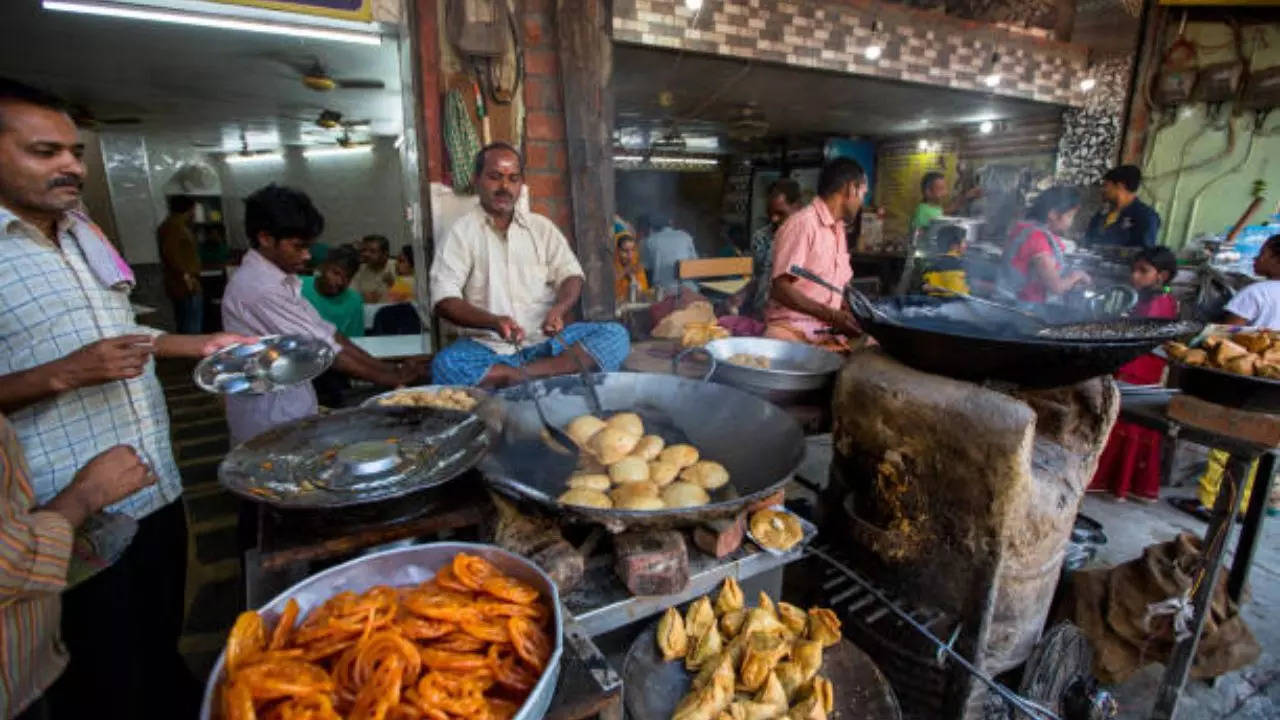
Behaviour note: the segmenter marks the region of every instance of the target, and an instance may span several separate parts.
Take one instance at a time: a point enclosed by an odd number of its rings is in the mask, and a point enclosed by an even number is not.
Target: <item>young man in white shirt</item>
[[[476,159],[476,179],[481,206],[458,220],[437,247],[429,278],[435,313],[459,328],[463,337],[436,355],[432,367],[433,383],[501,387],[521,381],[520,365],[533,378],[575,373],[580,363],[593,370],[616,371],[630,350],[627,330],[614,323],[568,323],[568,315],[578,301],[584,281],[583,271],[563,235],[548,218],[516,207],[523,184],[523,159],[512,146],[498,142],[482,149]]]

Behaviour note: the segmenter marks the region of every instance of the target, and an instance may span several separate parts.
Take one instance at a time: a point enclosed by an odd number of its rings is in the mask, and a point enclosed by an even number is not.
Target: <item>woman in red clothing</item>
[[[1092,492],[1111,491],[1118,500],[1124,500],[1131,494],[1136,499],[1149,502],[1159,499],[1162,435],[1158,431],[1118,419],[1100,459],[1098,468],[1088,490]],[[1144,250],[1135,257],[1131,271],[1131,283],[1139,292],[1139,301],[1133,312],[1133,317],[1173,319],[1178,317],[1178,304],[1167,287],[1177,268],[1174,253],[1166,247],[1155,247]],[[1120,381],[1136,384],[1159,384],[1163,380],[1165,361],[1152,354],[1145,354],[1124,366],[1115,374]]]
[[[1077,285],[1092,282],[1087,274],[1079,270],[1063,273],[1064,242],[1059,236],[1070,228],[1080,204],[1078,195],[1072,188],[1056,186],[1041,193],[1033,202],[1024,221],[1018,223],[1010,230],[1010,240],[1003,254],[1003,264],[999,282],[1001,292],[1023,302],[1044,303],[1049,295],[1063,295]]]

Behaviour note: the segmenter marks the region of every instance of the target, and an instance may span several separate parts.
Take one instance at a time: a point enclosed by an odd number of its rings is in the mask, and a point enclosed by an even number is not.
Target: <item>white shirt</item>
[[[254,336],[293,334],[317,338],[328,343],[335,353],[342,349],[335,339],[335,326],[321,318],[312,305],[300,295],[301,281],[296,275],[286,273],[255,250],[250,250],[227,285],[221,306],[224,329],[230,332]],[[237,445],[275,426],[315,414],[319,406],[311,382],[305,382],[272,393],[232,395],[226,397],[227,418],[232,444]]]
[[[1226,305],[1225,311],[1245,319],[1249,326],[1280,330],[1280,280],[1265,280],[1248,285],[1236,294]]]
[[[484,209],[476,208],[459,219],[437,246],[430,274],[431,297],[434,303],[451,298],[459,298],[490,313],[511,317],[523,328],[529,345],[546,340],[540,326],[554,302],[557,289],[567,278],[584,276],[582,269],[563,235],[548,218],[517,208],[506,234],[499,233]],[[500,354],[514,354],[515,348],[488,329],[458,328],[461,334],[469,336]]]

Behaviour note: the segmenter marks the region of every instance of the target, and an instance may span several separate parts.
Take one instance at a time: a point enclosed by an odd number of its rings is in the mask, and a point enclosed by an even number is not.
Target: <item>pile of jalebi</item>
[[[513,717],[545,669],[554,645],[547,628],[551,615],[536,589],[504,574],[481,557],[459,554],[431,580],[411,588],[373,587],[361,594],[348,591],[333,596],[296,625],[300,607],[292,598],[269,634],[258,612],[241,613],[226,644],[226,675],[221,686],[222,720],[419,720],[499,720]]]

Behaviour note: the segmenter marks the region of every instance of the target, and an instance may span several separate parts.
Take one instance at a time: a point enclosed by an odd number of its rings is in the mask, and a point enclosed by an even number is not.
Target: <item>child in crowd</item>
[[[1117,421],[1101,456],[1098,468],[1088,490],[1092,492],[1111,491],[1118,500],[1124,500],[1131,494],[1136,499],[1148,502],[1158,499],[1160,482],[1162,435],[1157,431],[1122,419]],[[1168,286],[1177,271],[1176,256],[1166,246],[1143,249],[1134,259],[1131,268],[1130,282],[1139,294],[1139,300],[1132,313],[1133,317],[1171,319],[1178,318],[1178,305]],[[1123,366],[1115,375],[1123,382],[1145,385],[1162,383],[1165,369],[1165,360],[1148,353]]]
[[[1265,279],[1246,286],[1229,301],[1224,309],[1223,321],[1227,324],[1260,328],[1280,331],[1280,234],[1271,236],[1265,243],[1253,263],[1254,273]],[[1210,516],[1210,509],[1216,501],[1228,455],[1225,450],[1211,450],[1206,470],[1200,479],[1197,498],[1175,498],[1169,501],[1177,507],[1206,521]],[[1240,506],[1242,512],[1247,507],[1257,467],[1256,461],[1251,468],[1241,497]],[[1269,512],[1274,512],[1280,502],[1277,491],[1272,493]]]
[[[967,238],[964,228],[949,225],[938,232],[938,243],[945,249],[944,254],[931,258],[922,278],[924,284],[960,293],[969,294],[963,257],[966,247]],[[928,294],[945,295],[945,293],[935,291]]]
[[[415,298],[415,284],[413,248],[409,245],[405,245],[396,259],[396,278],[387,295],[388,301],[392,303],[412,302]]]

